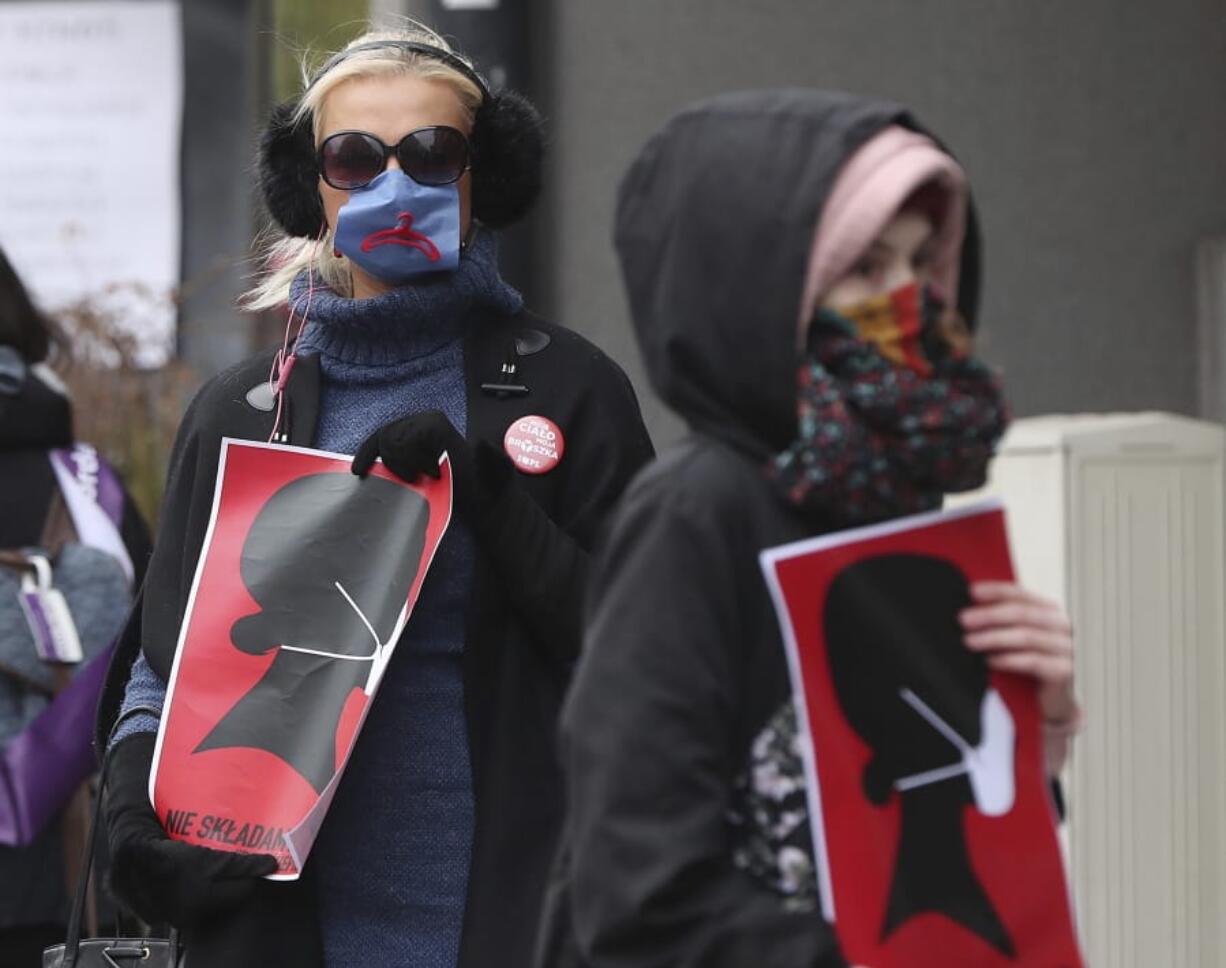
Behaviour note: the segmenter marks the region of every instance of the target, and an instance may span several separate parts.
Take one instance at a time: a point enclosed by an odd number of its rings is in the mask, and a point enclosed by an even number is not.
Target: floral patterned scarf
[[[843,528],[938,508],[943,494],[973,489],[985,482],[988,463],[1009,420],[999,377],[967,351],[968,340],[958,337],[937,299],[916,290],[913,299],[922,300],[920,332],[910,337],[903,318],[898,328],[883,324],[880,301],[838,311],[819,309],[809,330],[808,347],[798,373],[798,438],[768,464],[767,472],[790,502]],[[908,301],[891,294],[897,306]],[[901,352],[899,340],[910,344]]]

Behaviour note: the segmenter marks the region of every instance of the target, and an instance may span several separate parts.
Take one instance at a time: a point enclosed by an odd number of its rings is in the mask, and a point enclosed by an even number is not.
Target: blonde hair
[[[389,46],[359,50],[345,57],[321,75],[314,76],[307,54],[301,59],[303,95],[292,118],[296,124],[310,117],[314,139],[318,142],[323,109],[331,92],[344,82],[355,78],[403,76],[442,80],[451,85],[471,124],[482,101],[482,92],[472,80],[439,59],[394,45],[401,42],[426,44],[452,54],[468,64],[472,62],[455,51],[440,34],[418,22],[407,19],[396,29],[371,29],[346,45],[338,54],[366,44],[388,42]],[[266,274],[240,301],[241,307],[251,311],[270,309],[288,302],[291,281],[301,272],[312,268],[319,280],[340,295],[351,296],[351,278],[348,259],[335,253],[333,238],[334,227],[329,225],[318,239],[292,237],[275,227],[268,228],[257,243]]]

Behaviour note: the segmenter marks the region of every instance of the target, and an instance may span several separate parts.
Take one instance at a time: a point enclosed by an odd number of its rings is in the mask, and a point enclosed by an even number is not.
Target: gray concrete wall
[[[983,353],[1003,368],[1018,413],[1153,408],[1197,412],[1195,250],[1199,238],[1226,233],[1226,13],[1221,0],[1078,0],[975,0],[760,0],[551,0],[538,22],[553,149],[539,252],[546,312],[591,336],[629,368],[659,442],[670,440],[679,427],[651,396],[639,366],[609,240],[616,181],[643,141],[670,113],[694,98],[736,87],[804,84],[837,87],[894,97],[908,104],[952,146],[971,174],[985,226],[987,279],[983,317]]]

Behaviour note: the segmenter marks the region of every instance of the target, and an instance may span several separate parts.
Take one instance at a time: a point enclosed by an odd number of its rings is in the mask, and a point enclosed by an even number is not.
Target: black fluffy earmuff
[[[527,213],[540,192],[543,149],[543,122],[536,108],[524,97],[514,92],[506,91],[488,98],[475,117],[472,139],[472,208],[474,217],[486,225],[496,228],[513,223]]]
[[[293,99],[274,106],[260,140],[258,167],[259,182],[268,213],[290,236],[316,238],[324,225],[324,212],[318,191],[318,175],[311,118],[307,115],[295,123],[294,116],[298,106],[298,99]]]
[[[543,150],[543,122],[535,107],[524,97],[514,92],[489,93],[483,80],[453,54],[418,43],[388,41],[351,48],[327,63],[316,80],[356,49],[383,46],[398,46],[434,57],[470,76],[486,95],[475,117],[472,135],[472,217],[492,228],[506,226],[525,215],[540,191]],[[318,192],[318,173],[311,116],[307,115],[295,123],[298,98],[274,106],[259,143],[258,179],[269,214],[291,236],[316,238],[324,227],[324,213]]]

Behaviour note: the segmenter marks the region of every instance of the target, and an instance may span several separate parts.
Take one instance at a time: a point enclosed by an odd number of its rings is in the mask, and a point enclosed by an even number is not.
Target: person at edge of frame
[[[1008,417],[997,376],[970,353],[980,277],[979,239],[963,171],[900,104],[839,93],[796,89],[724,94],[681,111],[647,142],[619,186],[615,238],[636,332],[653,386],[688,423],[690,434],[630,484],[593,569],[583,649],[559,727],[569,815],[546,899],[535,964],[541,968],[829,968],[846,965],[831,925],[822,918],[785,649],[758,558],[761,550],[831,531],[936,509],[946,493],[978,487]],[[989,669],[1021,672],[1037,678],[1050,775],[1057,775],[1081,716],[1073,691],[1071,626],[1062,608],[1010,583],[976,583],[961,618],[967,647],[985,655]]]
[[[67,336],[38,309],[7,255],[0,249],[0,508],[0,555],[39,552],[51,558],[53,587],[64,595],[82,647],[83,661],[67,667],[42,662],[35,653],[32,631],[22,613],[17,592],[24,570],[14,570],[12,559],[0,564],[1,591],[11,597],[0,605],[0,747],[9,748],[69,681],[68,670],[78,671],[111,644],[123,624],[135,582],[141,581],[150,550],[149,529],[120,477],[93,447],[76,439],[70,392],[52,366],[70,355]],[[69,902],[80,875],[79,855],[88,824],[88,798],[82,794],[68,801],[30,842],[0,845],[0,968],[36,964],[44,948],[64,939]],[[70,482],[86,485],[79,489],[92,511],[106,504],[92,533],[81,533],[54,467],[64,454],[74,457]],[[38,759],[45,777],[63,776],[66,764]],[[55,744],[66,737],[61,732],[45,745],[66,759],[69,750]],[[45,546],[51,529],[68,542],[57,550]],[[78,737],[82,754],[88,753],[89,725]],[[54,523],[59,513],[72,522],[68,533]],[[21,776],[5,775],[5,785],[21,782]],[[92,703],[87,694],[79,702]]]
[[[260,171],[265,200],[284,233],[269,253],[270,272],[246,300],[252,309],[282,305],[306,321],[288,359],[265,352],[206,383],[185,414],[171,461],[160,533],[139,608],[125,632],[100,715],[100,734],[128,710],[113,740],[114,779],[107,802],[115,894],[146,920],[178,926],[193,968],[292,965],[447,968],[526,964],[563,809],[554,740],[556,717],[581,640],[581,602],[591,549],[614,500],[653,451],[630,385],[620,368],[578,334],[532,315],[498,272],[496,231],[527,211],[541,184],[542,122],[531,104],[513,92],[491,92],[469,62],[430,29],[411,21],[397,30],[365,33],[306,78],[302,97],[275,109],[261,142]],[[169,840],[148,803],[147,786],[158,719],[140,707],[160,707],[209,513],[221,438],[268,439],[354,455],[353,472],[364,475],[377,457],[406,481],[437,472],[444,449],[452,460],[457,507],[300,880],[262,881],[274,868],[271,856],[229,854]],[[526,474],[503,453],[506,430],[529,416],[551,422],[561,438],[551,461]],[[291,421],[275,428],[265,391],[274,362],[289,376],[284,402]]]

